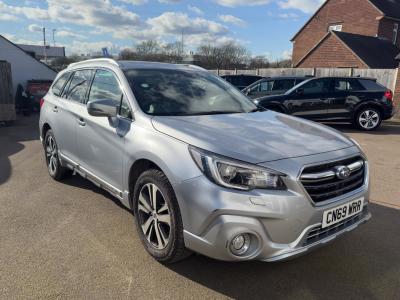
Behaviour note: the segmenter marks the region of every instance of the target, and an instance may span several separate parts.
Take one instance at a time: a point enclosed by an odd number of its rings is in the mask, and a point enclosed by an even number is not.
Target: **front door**
[[[123,183],[123,171],[124,139],[125,135],[130,129],[132,122],[129,112],[119,113],[118,117],[113,118],[101,117],[95,117],[88,114],[86,107],[84,107],[78,112],[77,141],[77,147],[80,160],[79,164],[91,173],[120,191],[122,191]],[[88,97],[87,101],[104,100],[114,100],[115,104],[116,110],[127,106],[117,78],[112,71],[102,69],[98,69],[95,73]]]
[[[286,106],[291,114],[296,116],[314,120],[322,119],[326,116],[328,109],[329,99],[332,95],[331,88],[331,79],[325,78],[311,80],[299,87],[298,90],[293,92],[289,100],[286,100]]]

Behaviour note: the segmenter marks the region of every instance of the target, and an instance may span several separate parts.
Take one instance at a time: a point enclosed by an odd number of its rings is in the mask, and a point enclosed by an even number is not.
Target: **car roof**
[[[132,69],[185,69],[200,70],[204,71],[206,70],[198,66],[187,64],[175,64],[155,62],[143,61],[117,61],[112,59],[106,58],[100,58],[96,59],[92,59],[74,63],[70,64],[67,69],[72,69],[84,67],[101,67],[108,66],[117,67],[123,70]]]

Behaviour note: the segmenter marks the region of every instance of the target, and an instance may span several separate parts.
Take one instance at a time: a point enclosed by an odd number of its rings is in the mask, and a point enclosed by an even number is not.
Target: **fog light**
[[[240,256],[246,253],[250,246],[251,239],[249,234],[239,234],[232,239],[230,245],[230,250],[232,253],[233,254],[237,256]]]

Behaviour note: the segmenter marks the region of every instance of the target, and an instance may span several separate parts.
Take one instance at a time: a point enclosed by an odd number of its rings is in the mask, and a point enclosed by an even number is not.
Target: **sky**
[[[216,45],[231,41],[244,45],[254,55],[265,55],[272,60],[290,57],[292,46],[290,40],[321,4],[325,0],[155,0],[0,0],[0,34],[16,43],[43,44],[42,28],[46,27],[46,37],[48,42],[53,44],[53,29],[55,33],[56,45],[65,46],[67,55],[100,52],[102,47],[107,47],[111,53],[117,53],[122,49],[132,47],[143,40],[154,39],[162,43],[174,42],[183,38],[186,51],[194,50],[201,44],[209,44]]]

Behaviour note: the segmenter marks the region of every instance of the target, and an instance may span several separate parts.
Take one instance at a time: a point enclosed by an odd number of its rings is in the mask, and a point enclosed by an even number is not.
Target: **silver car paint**
[[[43,139],[43,125],[48,124],[54,131],[63,163],[109,191],[128,207],[131,188],[128,178],[136,161],[144,159],[152,161],[166,174],[176,194],[183,219],[185,244],[190,249],[217,259],[233,261],[253,259],[272,261],[303,253],[311,247],[300,246],[303,237],[312,228],[321,224],[322,215],[325,210],[363,196],[367,207],[369,198],[369,177],[367,172],[364,186],[356,191],[318,205],[313,203],[299,181],[299,175],[305,166],[362,154],[359,148],[345,136],[324,126],[273,112],[189,117],[150,117],[140,110],[122,70],[126,68],[182,68],[199,71],[199,67],[163,64],[122,62],[118,64],[107,59],[98,59],[72,65],[63,72],[85,68],[100,68],[110,70],[116,75],[133,111],[133,121],[119,117],[114,119],[89,116],[84,104],[73,103],[55,96],[50,92],[46,95],[40,118],[40,131]],[[286,174],[287,191],[272,191],[262,190],[240,191],[223,188],[209,181],[196,166],[187,149],[190,144],[225,156],[274,169]],[[259,248],[248,257],[236,257],[228,251],[227,244],[234,235],[243,232],[253,232],[258,238]],[[368,212],[359,223],[371,218]],[[342,231],[329,239],[336,238]],[[315,247],[328,241],[323,240]]]

